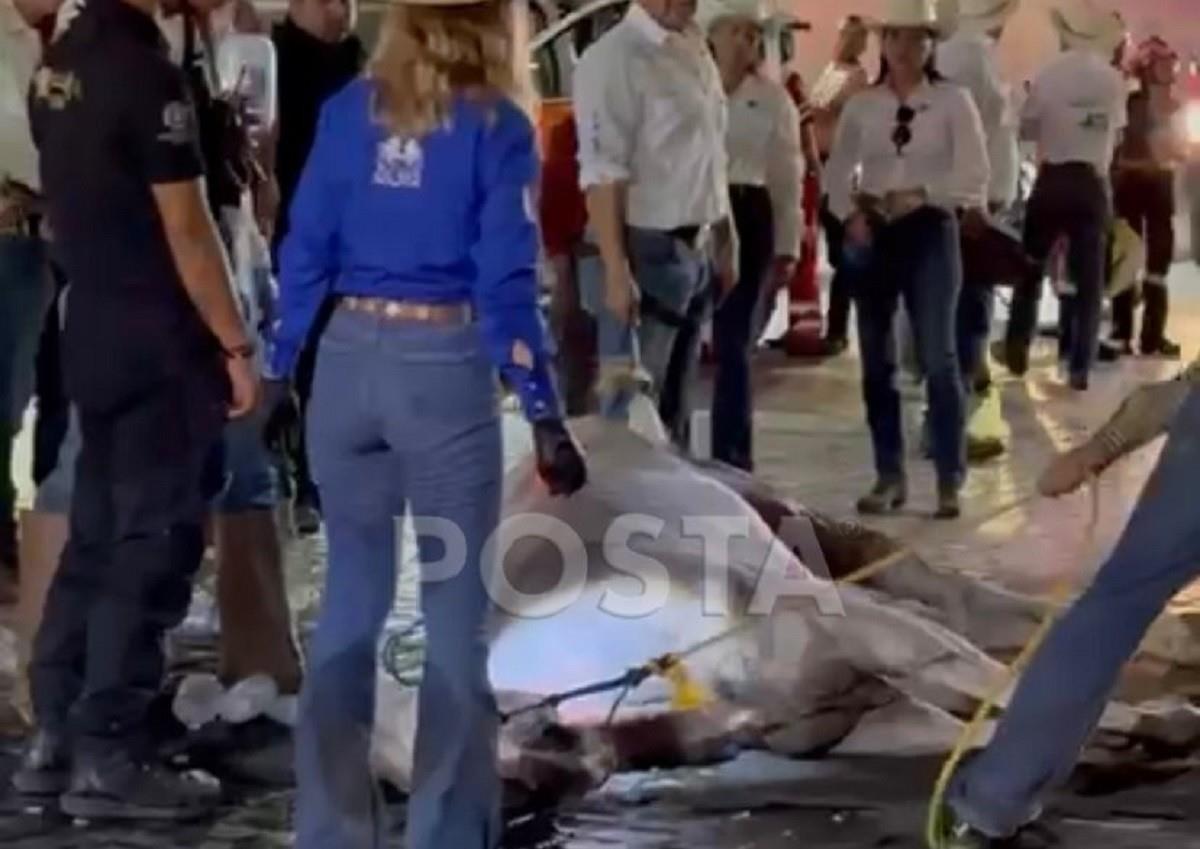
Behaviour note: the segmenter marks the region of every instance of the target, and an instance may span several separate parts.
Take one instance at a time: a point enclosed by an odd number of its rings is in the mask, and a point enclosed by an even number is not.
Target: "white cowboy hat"
[[[1088,49],[1109,56],[1113,54],[1125,38],[1127,29],[1119,13],[1113,9],[1101,7],[1093,0],[1068,0],[1050,11],[1051,19],[1068,49]]]
[[[976,33],[988,33],[1003,25],[1017,10],[1020,0],[958,0],[956,20],[957,26],[961,29]]]
[[[695,20],[702,31],[708,33],[718,21],[730,18],[739,18],[749,20],[759,25],[765,24],[770,18],[770,8],[764,0],[700,0]]]
[[[924,29],[935,35],[941,35],[941,29],[935,0],[888,0],[884,13],[872,22],[874,29],[897,28],[915,28]]]

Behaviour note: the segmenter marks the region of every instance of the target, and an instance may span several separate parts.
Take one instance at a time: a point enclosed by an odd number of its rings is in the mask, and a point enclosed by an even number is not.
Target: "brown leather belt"
[[[446,325],[469,325],[474,319],[473,306],[468,302],[440,304],[423,303],[375,297],[346,296],[341,299],[341,305],[351,310],[381,317],[389,320],[419,322]]]

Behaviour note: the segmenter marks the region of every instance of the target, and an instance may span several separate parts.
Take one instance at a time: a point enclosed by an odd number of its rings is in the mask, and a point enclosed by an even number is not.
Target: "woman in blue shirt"
[[[570,495],[587,478],[581,455],[564,427],[536,301],[537,234],[531,217],[537,162],[532,124],[513,100],[516,51],[506,4],[485,0],[410,0],[393,8],[368,72],[327,102],[290,214],[291,229],[281,249],[281,316],[271,363],[277,377],[287,376],[325,298],[337,298],[338,306],[320,338],[308,426],[310,456],[325,511],[330,561],[321,617],[311,648],[297,742],[297,848],[358,849],[384,845],[370,790],[367,753],[373,723],[377,642],[394,597],[397,521],[407,507],[420,519],[421,597],[427,636],[406,844],[413,849],[484,849],[498,844],[500,787],[495,770],[496,708],[487,675],[485,551],[499,518],[503,470],[494,373],[518,392],[533,430],[541,475],[552,493]]]

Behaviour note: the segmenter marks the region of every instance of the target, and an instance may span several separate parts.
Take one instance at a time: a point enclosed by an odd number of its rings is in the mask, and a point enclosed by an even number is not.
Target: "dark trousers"
[[[1156,351],[1164,340],[1168,309],[1168,292],[1165,283],[1174,255],[1175,237],[1173,219],[1175,213],[1174,178],[1171,172],[1126,171],[1117,175],[1114,187],[1114,200],[1116,211],[1144,241],[1147,254],[1146,270],[1147,275],[1143,288],[1145,311],[1141,332],[1141,349],[1148,351]],[[1127,343],[1133,339],[1136,292],[1129,290],[1113,299],[1113,338]]]
[[[833,214],[828,205],[828,197],[823,201],[820,213],[821,224],[825,234],[829,261],[834,270],[830,286],[828,312],[826,322],[826,338],[838,340],[843,340],[847,338],[852,295],[852,288],[849,275],[842,270],[843,261],[843,244],[845,236],[844,223]]]
[[[753,469],[753,408],[751,370],[752,333],[764,283],[769,273],[774,254],[774,222],[770,197],[766,189],[755,186],[733,186],[730,191],[732,212],[739,237],[739,281],[733,291],[718,307],[713,318],[713,339],[716,367],[712,415],[712,454],[715,459],[749,471]]]
[[[956,319],[957,348],[962,376],[968,394],[973,394],[977,385],[986,382],[986,355],[994,311],[994,292],[992,288],[967,280],[960,293]]]
[[[1097,352],[1104,284],[1106,239],[1112,211],[1107,181],[1094,167],[1083,163],[1043,165],[1027,207],[1024,234],[1025,249],[1043,270],[1014,289],[1008,342],[1029,347],[1036,330],[1044,269],[1056,241],[1063,235],[1069,240],[1068,271],[1076,292],[1066,313],[1070,347],[1065,349],[1072,376],[1085,377],[1089,374]]]
[[[42,623],[35,641],[30,679],[38,724],[48,731],[71,735],[81,753],[101,758],[111,750],[135,746],[147,707],[161,685],[164,671],[163,637],[183,620],[190,604],[192,581],[204,551],[203,520],[207,501],[220,483],[220,457],[216,452],[224,422],[225,376],[207,365],[193,374],[160,385],[114,411],[78,410],[83,439],[72,502],[69,540],[46,602]]]
[[[965,476],[965,402],[961,368],[956,348],[957,308],[963,279],[957,219],[942,209],[926,207],[876,230],[874,243],[866,256],[845,257],[853,273],[863,375],[863,392],[879,478],[891,481],[904,476],[904,452],[901,401],[895,382],[897,367],[895,316],[901,296],[911,321],[928,391],[933,454],[940,485],[958,488]]]

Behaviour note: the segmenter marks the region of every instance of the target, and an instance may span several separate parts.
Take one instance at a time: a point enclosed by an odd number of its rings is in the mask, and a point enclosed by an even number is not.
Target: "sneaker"
[[[1181,358],[1181,346],[1164,337],[1163,339],[1156,344],[1150,345],[1143,343],[1141,346],[1141,356],[1176,361]]]
[[[881,515],[898,510],[907,502],[907,490],[906,483],[903,479],[889,480],[880,479],[870,493],[859,500],[856,505],[859,513],[863,515]]]
[[[961,516],[961,509],[959,497],[959,487],[939,485],[938,498],[938,506],[933,518],[940,520],[955,520]]]
[[[71,762],[70,751],[64,736],[40,730],[31,743],[18,769],[12,777],[12,784],[17,793],[24,797],[53,799],[61,795],[68,789],[71,773]]]
[[[221,796],[220,783],[205,773],[177,773],[161,766],[137,762],[124,753],[106,759],[77,765],[71,776],[70,788],[60,799],[62,812],[73,818],[87,820],[184,821],[205,818],[217,809]]]

